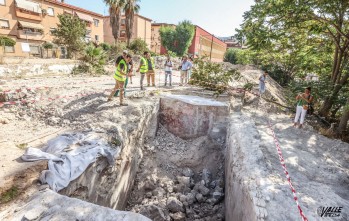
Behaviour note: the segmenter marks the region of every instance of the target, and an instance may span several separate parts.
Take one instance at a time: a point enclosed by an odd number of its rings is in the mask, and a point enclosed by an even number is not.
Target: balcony
[[[31,19],[31,20],[40,21],[42,20],[42,18],[41,14],[34,12],[24,9],[16,7],[15,9],[16,13],[16,16],[20,18]]]
[[[18,38],[20,39],[37,40],[42,40],[43,36],[43,34],[39,32],[32,32],[24,30],[18,30],[17,35]]]

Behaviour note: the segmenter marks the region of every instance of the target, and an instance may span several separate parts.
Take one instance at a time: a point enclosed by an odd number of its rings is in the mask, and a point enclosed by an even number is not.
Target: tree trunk
[[[346,108],[345,106],[344,111],[341,117],[338,128],[338,133],[341,134],[346,131],[349,119],[349,99],[348,97]]]
[[[337,97],[339,92],[342,88],[345,82],[343,79],[338,79],[342,75],[340,74],[343,58],[345,54],[345,53],[342,52],[340,48],[336,47],[336,49],[334,55],[334,60],[331,78],[331,86],[333,87],[332,92],[332,94],[326,97],[324,102],[319,112],[319,116],[327,117],[332,107],[333,103],[333,102]],[[344,82],[342,84],[336,84],[336,82],[339,82]]]

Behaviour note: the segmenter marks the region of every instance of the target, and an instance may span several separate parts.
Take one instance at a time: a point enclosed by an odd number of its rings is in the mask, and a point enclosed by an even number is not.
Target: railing
[[[40,32],[35,32],[23,30],[18,30],[17,35],[17,37],[21,39],[38,40],[42,40],[43,34]]]

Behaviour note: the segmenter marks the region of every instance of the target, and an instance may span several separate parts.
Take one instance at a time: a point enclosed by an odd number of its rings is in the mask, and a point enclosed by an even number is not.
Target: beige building
[[[131,41],[137,38],[144,40],[147,44],[150,49],[151,41],[151,19],[144,17],[140,15],[136,14],[134,18],[133,32],[133,36],[131,40]],[[104,41],[110,44],[114,44],[115,41],[112,32],[112,28],[110,24],[110,18],[111,17],[108,16],[104,17]],[[126,42],[126,31],[125,20],[125,16],[122,16],[121,20],[121,24],[119,36],[120,36],[119,40],[123,42]]]
[[[104,42],[103,23],[103,15],[99,14],[77,7],[55,0],[0,0],[0,35],[8,36],[16,41],[16,45],[13,47],[5,47],[5,56],[20,56],[24,57],[33,56],[40,56],[42,52],[40,49],[40,45],[45,42],[52,42],[53,38],[51,31],[54,30],[59,22],[57,15],[67,13],[78,17],[82,20],[86,22],[88,32],[86,36],[87,41]],[[59,57],[64,56],[65,52],[64,48],[60,47],[53,56]]]
[[[160,29],[163,26],[169,26],[173,28],[174,28],[177,26],[173,24],[161,23],[152,23],[151,28],[151,51],[157,54],[163,54],[165,53],[165,49],[163,48],[161,44]]]

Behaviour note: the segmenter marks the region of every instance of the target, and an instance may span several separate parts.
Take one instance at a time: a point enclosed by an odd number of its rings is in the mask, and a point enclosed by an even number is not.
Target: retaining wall
[[[235,113],[230,116],[230,119],[227,134],[227,144],[225,164],[225,196],[226,220],[231,221],[259,221],[266,220],[268,214],[265,208],[266,204],[262,194],[261,184],[262,182],[261,178],[265,175],[263,169],[264,167],[263,152],[259,149],[260,137],[253,121],[243,114],[241,113]]]

